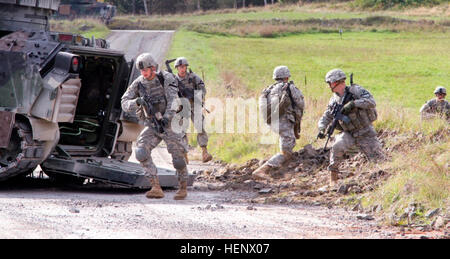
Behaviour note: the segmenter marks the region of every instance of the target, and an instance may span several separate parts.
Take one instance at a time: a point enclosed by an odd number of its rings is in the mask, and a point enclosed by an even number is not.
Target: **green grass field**
[[[90,39],[93,35],[96,38],[106,38],[110,32],[107,26],[100,21],[95,19],[76,19],[72,21],[66,20],[51,20],[50,22],[52,31],[63,32],[69,32],[79,34]]]
[[[291,69],[292,78],[305,95],[313,98],[330,94],[323,79],[326,72],[335,67],[342,68],[345,72],[354,72],[355,82],[367,87],[379,100],[384,99],[396,106],[418,110],[425,101],[433,96],[432,92],[437,85],[446,85],[450,80],[450,34],[436,33],[408,33],[352,32],[343,34],[343,40],[338,34],[324,33],[301,34],[271,39],[261,38],[246,38],[209,35],[186,31],[177,31],[169,57],[186,56],[191,61],[193,71],[204,71],[211,94],[219,96],[224,93],[224,86],[232,80],[239,81],[240,85],[233,85],[235,92],[241,95],[255,96],[266,86],[272,82],[271,76],[274,67],[278,65],[286,65]]]

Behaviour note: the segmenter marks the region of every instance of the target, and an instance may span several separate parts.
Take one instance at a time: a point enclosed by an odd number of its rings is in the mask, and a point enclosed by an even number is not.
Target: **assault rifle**
[[[170,65],[170,63],[174,62],[175,61],[177,60],[175,59],[169,59],[171,60],[166,60],[165,63],[167,70],[169,73],[173,73],[172,69]]]
[[[142,105],[145,118],[151,121],[154,125],[157,132],[161,134],[165,132],[164,130],[165,124],[163,120],[163,118],[160,112],[155,111],[155,109],[153,109],[153,104],[150,99],[150,96],[146,94],[143,84],[139,82],[138,84],[139,88],[139,92],[140,96],[144,99],[144,103]]]
[[[331,124],[327,129],[327,130],[326,134],[327,138],[323,151],[325,151],[328,143],[331,137],[339,122],[339,121],[343,121],[345,123],[350,123],[350,118],[347,116],[341,113],[342,108],[350,101],[351,101],[352,95],[349,90],[347,86],[345,89],[344,95],[341,102],[336,104],[333,109],[332,113],[333,117],[333,120]],[[353,85],[353,72],[350,76],[350,84]]]

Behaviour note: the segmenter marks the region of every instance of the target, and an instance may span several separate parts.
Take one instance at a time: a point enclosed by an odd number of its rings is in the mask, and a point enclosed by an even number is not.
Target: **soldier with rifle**
[[[208,136],[204,128],[204,116],[201,109],[197,108],[203,108],[206,94],[206,88],[202,79],[188,68],[189,64],[186,58],[180,57],[175,60],[175,68],[177,69],[177,73],[176,77],[179,85],[180,96],[189,100],[190,104],[190,115],[189,115],[198,133],[197,136],[197,141],[202,150],[202,160],[204,163],[213,159],[212,155],[208,153],[207,147],[208,143]],[[172,72],[169,63],[173,60],[167,60],[166,65],[169,72]],[[184,134],[184,141],[188,144],[187,134]]]
[[[450,122],[450,104],[446,99],[445,101],[446,94],[446,90],[443,86],[439,86],[435,89],[434,93],[436,97],[436,98],[432,99],[427,102],[421,107],[420,112],[423,120],[424,119],[437,118],[442,118],[448,122]]]
[[[136,67],[140,70],[141,74],[128,88],[122,97],[121,103],[122,109],[126,112],[136,112],[144,122],[145,127],[138,138],[135,151],[136,158],[145,169],[146,175],[149,179],[152,187],[146,194],[146,198],[163,198],[164,194],[159,183],[157,175],[157,169],[152,161],[151,152],[163,139],[166,143],[168,151],[171,154],[173,165],[177,172],[180,187],[174,197],[175,200],[184,199],[187,195],[187,180],[188,174],[185,157],[188,149],[182,139],[182,134],[177,133],[172,130],[171,123],[172,119],[176,112],[179,105],[177,81],[173,74],[163,71],[157,73],[158,65],[149,52],[139,55],[136,61]]]
[[[351,86],[345,86],[346,75],[341,69],[333,69],[326,74],[325,81],[329,86],[334,95],[330,99],[327,109],[324,113],[318,124],[319,131],[318,138],[323,138],[327,137],[327,142],[325,145],[324,150],[335,129],[342,131],[336,138],[331,149],[329,169],[330,173],[330,185],[334,185],[338,182],[339,168],[339,164],[344,158],[345,153],[355,145],[371,160],[376,161],[382,159],[383,155],[381,145],[376,136],[377,134],[372,124],[377,118],[376,103],[372,95],[365,89],[358,85],[354,84],[351,75]]]
[[[272,169],[276,169],[280,167],[291,159],[293,154],[293,149],[299,136],[301,129],[301,121],[304,109],[304,98],[302,92],[288,79],[292,76],[287,66],[279,66],[274,69],[273,78],[277,82],[264,89],[259,99],[259,107],[263,118],[270,127],[274,131],[280,135],[280,145],[281,153],[275,155],[251,174],[255,180],[270,180],[268,175]]]

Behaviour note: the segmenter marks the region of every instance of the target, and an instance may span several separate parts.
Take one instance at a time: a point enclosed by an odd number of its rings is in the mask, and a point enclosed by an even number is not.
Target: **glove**
[[[324,132],[325,131],[320,131],[317,136],[317,138],[322,139],[324,139],[326,136]]]
[[[355,107],[355,105],[354,101],[350,101],[349,103],[345,104],[341,111],[342,114],[346,115],[350,113]]]
[[[143,97],[140,97],[136,98],[136,103],[137,105],[142,106],[144,103],[145,102]]]

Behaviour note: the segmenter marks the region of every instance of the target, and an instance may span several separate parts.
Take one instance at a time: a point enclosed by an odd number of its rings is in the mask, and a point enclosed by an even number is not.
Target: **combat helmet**
[[[139,55],[137,59],[136,60],[136,68],[138,69],[142,69],[154,66],[157,70],[158,69],[158,65],[156,61],[154,60],[153,56],[149,53],[144,53],[140,55]]]
[[[287,78],[291,77],[290,71],[289,70],[287,66],[278,66],[274,69],[273,74],[273,78],[274,80]]]
[[[434,94],[442,94],[446,95],[446,90],[443,86],[439,86],[435,89]]]
[[[175,62],[175,68],[176,68],[181,65],[184,65],[189,66],[189,64],[186,58],[184,57],[178,57]]]
[[[333,69],[328,72],[325,77],[325,82],[328,83],[333,83],[340,80],[345,79],[346,79],[346,76],[344,72],[340,69]]]

